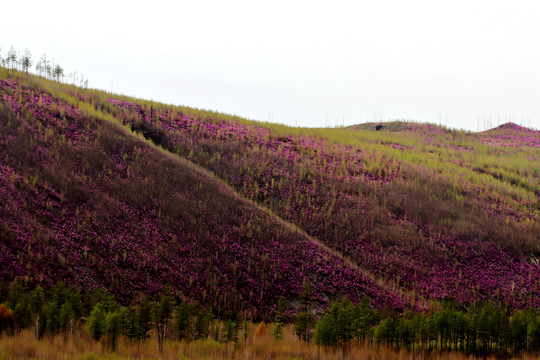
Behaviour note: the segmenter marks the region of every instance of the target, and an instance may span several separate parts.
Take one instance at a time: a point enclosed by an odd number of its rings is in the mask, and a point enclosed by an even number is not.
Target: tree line
[[[46,291],[40,287],[29,289],[20,278],[16,278],[9,286],[0,285],[0,335],[4,332],[12,336],[24,329],[33,328],[37,339],[61,335],[65,337],[84,327],[93,338],[104,342],[111,350],[115,349],[119,336],[125,336],[132,342],[145,342],[153,331],[158,341],[159,350],[162,351],[165,340],[170,339],[191,341],[210,338],[222,342],[239,344],[243,333],[244,342],[247,338],[248,326],[246,317],[241,313],[228,312],[222,319],[218,319],[211,310],[196,302],[190,303],[183,301],[166,290],[158,297],[143,297],[132,304],[121,306],[110,292],[97,288],[85,294],[61,281]]]
[[[344,355],[353,344],[383,345],[398,351],[403,348],[416,353],[457,351],[476,356],[496,355],[500,357],[518,356],[525,352],[540,354],[540,311],[536,309],[518,310],[511,313],[504,306],[489,302],[473,305],[467,308],[452,300],[443,301],[440,309],[428,312],[395,313],[392,309],[374,309],[367,298],[355,305],[343,295],[334,301],[326,312],[317,315],[312,287],[306,282],[298,295],[293,310],[291,304],[283,296],[276,305],[275,322],[272,333],[274,341],[281,341],[285,324],[292,322],[294,331],[299,341],[315,343],[318,347],[340,350]],[[228,313],[217,319],[212,310],[198,303],[186,302],[166,290],[158,297],[143,297],[132,304],[121,306],[112,294],[99,288],[83,294],[78,290],[61,282],[47,290],[40,287],[29,289],[19,277],[10,284],[0,285],[0,335],[4,332],[11,336],[26,328],[33,328],[37,339],[60,335],[65,337],[84,327],[92,337],[114,350],[120,335],[128,338],[130,342],[145,342],[153,332],[161,352],[165,340],[178,340],[191,341],[210,338],[219,342],[239,344],[248,337],[248,319],[241,313]]]
[[[334,302],[314,326],[314,341],[319,346],[340,348],[343,352],[354,342],[368,342],[378,345],[385,345],[396,350],[405,348],[413,352],[433,352],[458,351],[469,355],[480,356],[495,355],[500,358],[516,356],[525,352],[540,353],[540,313],[538,309],[517,310],[511,313],[503,306],[489,301],[472,305],[466,308],[452,300],[443,301],[440,309],[428,312],[397,314],[390,311],[374,311],[364,302],[356,306],[343,296]]]
[[[540,354],[540,309],[532,308],[510,312],[506,306],[489,301],[476,303],[466,307],[451,299],[443,300],[440,309],[424,312],[415,312],[397,313],[391,309],[374,309],[366,298],[355,305],[343,295],[331,304],[328,310],[317,318],[313,306],[314,301],[313,290],[309,284],[305,284],[297,299],[299,305],[294,324],[294,330],[299,340],[308,342],[313,341],[317,346],[339,350],[344,354],[352,344],[384,345],[397,351],[404,348],[413,352],[422,353],[456,351],[469,355],[480,356],[495,355],[500,358],[518,356],[526,352]],[[276,322],[280,322],[280,304],[276,316]]]
[[[45,54],[35,62],[35,75],[51,80],[59,82],[68,82],[71,80],[72,85],[78,85],[85,88],[89,88],[88,79],[85,79],[83,74],[79,74],[75,71],[66,75],[64,68],[59,64],[49,58]],[[0,47],[0,66],[10,70],[17,70],[28,74],[34,64],[34,62],[31,51],[27,48],[22,54],[11,47],[5,56],[3,55]]]

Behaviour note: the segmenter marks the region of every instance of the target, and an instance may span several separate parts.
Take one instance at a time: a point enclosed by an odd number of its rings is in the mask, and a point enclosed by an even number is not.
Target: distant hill
[[[360,130],[375,131],[383,131],[400,132],[407,131],[414,132],[412,131],[434,132],[438,133],[447,131],[439,126],[431,124],[420,123],[416,123],[403,121],[391,121],[389,122],[372,122],[349,126],[348,129]]]
[[[494,128],[486,131],[479,134],[480,140],[487,144],[507,146],[527,146],[540,148],[540,131],[529,129],[513,123],[506,123]]]
[[[540,179],[540,152],[535,131],[507,126],[496,131],[476,134],[411,123],[383,123],[379,130],[369,124],[337,129],[299,129],[255,122],[217,113],[156,103],[82,89],[20,74],[0,72],[0,182],[3,201],[0,207],[0,265],[7,280],[19,275],[34,283],[46,285],[63,278],[81,288],[106,287],[126,302],[142,293],[155,293],[168,286],[186,298],[208,304],[220,311],[244,309],[260,317],[269,317],[281,295],[293,302],[305,281],[313,284],[321,307],[342,292],[355,301],[368,296],[377,307],[410,308],[435,305],[448,297],[466,305],[479,300],[493,300],[515,308],[540,305]],[[529,134],[517,138],[516,132]]]

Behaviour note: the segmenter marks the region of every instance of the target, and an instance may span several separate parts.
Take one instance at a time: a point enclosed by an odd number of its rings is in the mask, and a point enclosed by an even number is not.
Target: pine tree
[[[272,332],[273,339],[274,341],[281,340],[283,336],[283,323],[287,305],[286,300],[282,295],[278,301],[276,312],[275,321],[276,319],[276,324]]]
[[[287,307],[287,304],[286,300],[282,295],[278,301],[276,312],[275,320],[279,323],[283,323],[284,322],[284,318]]]
[[[242,329],[244,320],[242,315],[241,313],[237,313],[235,318],[234,325],[234,343],[235,347],[238,343],[239,341],[239,339],[238,335],[240,330]]]
[[[22,279],[18,277],[16,277],[11,284],[9,289],[7,306],[12,309],[14,309],[17,305],[23,298],[25,295],[25,288],[24,290]]]
[[[151,328],[151,319],[152,321],[151,312],[151,305],[147,298],[137,307],[137,338],[139,342],[144,341],[148,338],[148,333]]]
[[[227,343],[233,341],[235,336],[234,334],[235,330],[234,329],[234,325],[231,319],[228,319],[225,326],[225,340]]]
[[[368,338],[372,337],[373,333],[373,328],[379,321],[379,317],[377,313],[372,309],[368,300],[364,299],[354,308],[354,317],[355,327],[357,330],[356,334],[359,340],[363,342]]]
[[[61,305],[61,306],[59,310],[59,321],[60,329],[62,329],[64,333],[64,337],[66,335],[67,331],[72,329],[73,323],[75,316],[72,305],[69,301],[68,301]]]
[[[314,341],[317,346],[321,346],[325,347],[334,346],[337,344],[336,330],[333,323],[332,315],[326,314],[317,322],[314,335]]]
[[[30,296],[29,311],[34,320],[35,331],[35,335],[38,340],[43,336],[43,332],[40,332],[40,329],[44,329],[43,322],[43,308],[45,301],[45,292],[41,287],[37,287],[32,291]]]
[[[528,350],[532,352],[536,352],[538,354],[540,351],[540,312],[531,313],[527,331],[529,342],[529,346]]]
[[[283,325],[281,322],[277,322],[272,332],[273,340],[278,341],[276,340],[281,340],[283,337]]]
[[[156,327],[158,338],[158,344],[159,352],[162,353],[163,351],[163,344],[166,339],[167,330],[168,326],[168,322],[171,316],[172,308],[171,301],[170,297],[166,295],[162,295],[159,303],[155,304],[152,309],[152,317]]]
[[[104,305],[101,303],[97,303],[94,307],[91,312],[87,322],[87,327],[88,331],[95,340],[99,340],[104,333],[105,329],[105,318],[106,318]]]
[[[126,332],[123,334],[129,338],[132,343],[134,341],[133,340],[137,338],[138,334],[137,327],[137,318],[136,309],[131,305],[126,308],[125,307],[124,316],[124,331]]]
[[[13,315],[15,318],[16,327],[17,331],[19,331],[29,326],[31,322],[31,318],[30,314],[28,310],[29,306],[29,299],[26,294],[22,294],[17,304],[13,310]]]
[[[50,332],[51,337],[52,336],[60,330],[60,307],[58,301],[51,301],[49,304],[48,312],[47,317],[47,328]]]
[[[248,331],[249,331],[247,319],[244,319],[243,330],[244,343],[244,347],[248,346],[247,345]]]
[[[310,283],[305,282],[299,295],[298,300],[300,305],[299,309],[294,326],[296,335],[298,336],[300,340],[307,342],[311,341],[312,334],[312,330],[315,323],[314,314],[313,316],[311,305],[313,294],[313,289]]]
[[[174,329],[176,333],[179,340],[186,338],[189,333],[191,326],[191,320],[192,318],[190,306],[183,301],[176,309],[174,317]]]
[[[116,347],[117,339],[121,332],[121,315],[117,311],[108,313],[105,319],[105,333],[107,336],[112,351],[114,351]]]

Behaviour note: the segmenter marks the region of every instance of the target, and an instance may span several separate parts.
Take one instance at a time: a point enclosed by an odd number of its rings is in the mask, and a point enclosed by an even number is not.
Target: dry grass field
[[[210,359],[233,359],[242,360],[271,359],[275,360],[310,359],[332,360],[337,359],[380,360],[409,360],[416,359],[455,360],[474,359],[459,353],[442,353],[420,354],[408,352],[404,350],[396,352],[384,347],[366,345],[353,345],[343,353],[340,349],[336,350],[328,350],[318,347],[311,343],[299,342],[292,332],[292,326],[286,326],[283,340],[273,342],[271,334],[272,325],[265,336],[254,337],[255,328],[252,324],[250,334],[245,344],[242,338],[236,348],[232,343],[226,344],[209,339],[190,342],[166,341],[163,353],[159,353],[157,341],[153,336],[144,343],[130,343],[129,339],[122,336],[115,351],[111,353],[105,341],[96,342],[82,329],[77,331],[73,334],[58,335],[53,338],[47,337],[37,341],[32,330],[26,330],[10,338],[4,334],[0,339],[0,360],[15,359],[48,359],[52,360],[75,359],[87,360],[108,359],[191,359],[195,360]],[[519,359],[532,360],[538,358],[532,355],[525,355]],[[493,357],[487,359],[497,359]]]

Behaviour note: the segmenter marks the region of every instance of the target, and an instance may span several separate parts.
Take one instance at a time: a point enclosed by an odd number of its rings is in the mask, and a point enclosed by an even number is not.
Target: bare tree
[[[10,49],[10,52],[9,50],[7,59],[8,63],[8,67],[9,67],[12,69],[16,66],[17,62],[17,54],[13,47],[13,45]]]
[[[53,72],[54,78],[56,81],[60,81],[63,79],[64,75],[64,71],[62,67],[58,64],[55,65]]]
[[[40,76],[42,75],[43,69],[41,59],[36,63],[36,74]]]
[[[52,67],[49,61],[47,61],[47,63],[45,65],[46,77],[47,79],[51,79],[52,75]]]
[[[39,76],[43,76],[47,78],[50,77],[51,70],[50,61],[48,60],[47,59],[46,55],[43,55],[38,62],[36,66],[36,72],[37,70]]]
[[[32,61],[31,56],[32,58],[31,52],[27,49],[26,49],[23,56],[21,60],[21,65],[24,72],[25,70],[25,73],[28,73],[28,69],[32,66]]]

